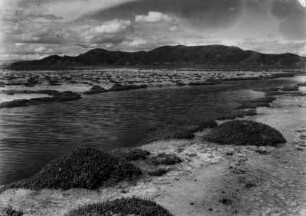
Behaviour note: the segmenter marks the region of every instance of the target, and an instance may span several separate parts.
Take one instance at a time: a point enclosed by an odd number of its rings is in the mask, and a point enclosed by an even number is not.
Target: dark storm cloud
[[[146,14],[151,11],[156,11],[186,19],[192,24],[197,26],[215,28],[222,27],[234,22],[239,16],[242,9],[242,5],[241,0],[194,0],[141,0],[134,2],[128,2],[113,8],[98,11],[94,13],[87,15],[84,17],[99,20],[105,20],[117,18],[126,19],[133,19],[137,15],[142,14]]]

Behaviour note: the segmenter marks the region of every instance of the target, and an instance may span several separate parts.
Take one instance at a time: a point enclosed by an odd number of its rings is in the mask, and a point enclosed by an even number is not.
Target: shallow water
[[[214,86],[180,87],[147,89],[119,92],[110,92],[102,94],[87,96],[80,100],[62,103],[57,103],[35,106],[5,109],[0,109],[0,185],[27,177],[39,171],[41,167],[54,158],[78,146],[98,146],[106,150],[118,147],[128,147],[140,145],[146,134],[155,128],[173,122],[194,118],[212,118],[228,114],[240,101],[264,96],[262,92],[252,90],[288,85],[302,80],[298,78],[285,78],[273,80],[234,82]]]

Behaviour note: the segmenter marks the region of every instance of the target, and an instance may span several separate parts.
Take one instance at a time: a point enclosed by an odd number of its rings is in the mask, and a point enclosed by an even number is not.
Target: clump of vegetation
[[[113,201],[109,201],[101,203],[93,204],[86,205],[70,212],[65,216],[77,216],[92,215],[90,216],[97,215],[95,216],[101,215],[105,216],[110,215],[108,216],[115,215],[124,215],[147,216],[173,216],[169,211],[152,201],[147,200],[133,197],[135,198],[126,198],[118,199]]]
[[[190,139],[194,138],[194,133],[205,129],[206,128],[213,128],[217,126],[217,125],[216,121],[212,120],[192,120],[190,121],[184,122],[180,122],[176,125],[168,125],[149,134],[147,138],[146,137],[146,142],[148,143],[156,141],[166,140],[177,139]]]
[[[2,210],[5,215],[3,216],[22,216],[24,213],[21,211],[16,210],[11,207],[12,206],[8,206],[4,208],[2,209],[4,210]]]
[[[150,158],[149,161],[151,164],[156,165],[174,165],[179,163],[182,162],[182,159],[176,155],[174,154],[161,153],[157,155]]]
[[[124,159],[128,161],[132,161],[143,160],[147,159],[147,157],[151,154],[149,151],[138,148],[122,148],[114,150],[110,153],[115,156],[119,158]]]
[[[280,132],[273,128],[269,126],[264,124],[251,121],[238,120],[236,121],[232,121],[226,122],[222,124],[218,127],[212,130],[211,132],[204,136],[204,139],[211,142],[222,144],[248,145],[264,146],[267,145],[275,146],[279,144],[287,142]]]
[[[112,184],[122,180],[131,180],[141,175],[143,173],[137,167],[124,160],[121,160],[109,154],[94,148],[79,148],[70,153],[72,154],[65,155],[53,161],[46,166],[37,174],[30,178],[11,184],[10,187],[32,189],[36,190],[45,188],[56,189],[64,189],[77,188],[94,189],[103,186]]]

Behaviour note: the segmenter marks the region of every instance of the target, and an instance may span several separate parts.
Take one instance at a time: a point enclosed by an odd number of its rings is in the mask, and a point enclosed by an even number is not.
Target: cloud
[[[127,20],[123,20],[113,19],[115,20],[108,21],[103,23],[102,25],[94,27],[89,30],[89,33],[93,33],[108,34],[123,32],[124,31],[131,26],[131,21]]]
[[[150,23],[161,22],[169,22],[173,20],[172,18],[167,15],[160,12],[155,11],[151,11],[146,15],[138,15],[135,17],[135,21],[138,22],[146,22]]]
[[[127,47],[131,48],[129,47],[135,48],[135,47],[139,48],[138,47],[146,45],[148,42],[148,41],[142,38],[135,38],[129,41],[124,41],[119,45],[123,47]]]
[[[131,21],[127,20],[123,20],[115,19],[113,20],[104,22],[102,25],[97,25],[93,27],[89,27],[89,29],[83,32],[80,32],[81,38],[80,37],[80,42],[86,42],[92,44],[116,44],[120,43],[125,40],[127,35],[131,34],[133,31],[132,25]]]
[[[121,4],[108,9],[96,11],[83,16],[83,19],[87,19],[104,20],[117,18],[124,19],[130,19],[134,18],[135,14],[148,14],[153,11],[165,14],[169,14],[175,17],[187,20],[190,24],[198,27],[199,28],[217,28],[229,26],[235,22],[240,16],[242,8],[242,0],[201,0],[152,0],[139,0]]]
[[[177,31],[178,29],[178,27],[176,26],[173,26],[169,27],[169,30],[172,31]]]

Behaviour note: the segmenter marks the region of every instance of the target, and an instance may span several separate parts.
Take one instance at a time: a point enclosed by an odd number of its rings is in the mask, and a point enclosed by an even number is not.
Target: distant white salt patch
[[[14,100],[25,99],[39,98],[46,97],[52,97],[52,96],[45,94],[18,94],[10,95],[4,94],[0,94],[0,103],[14,101]]]

